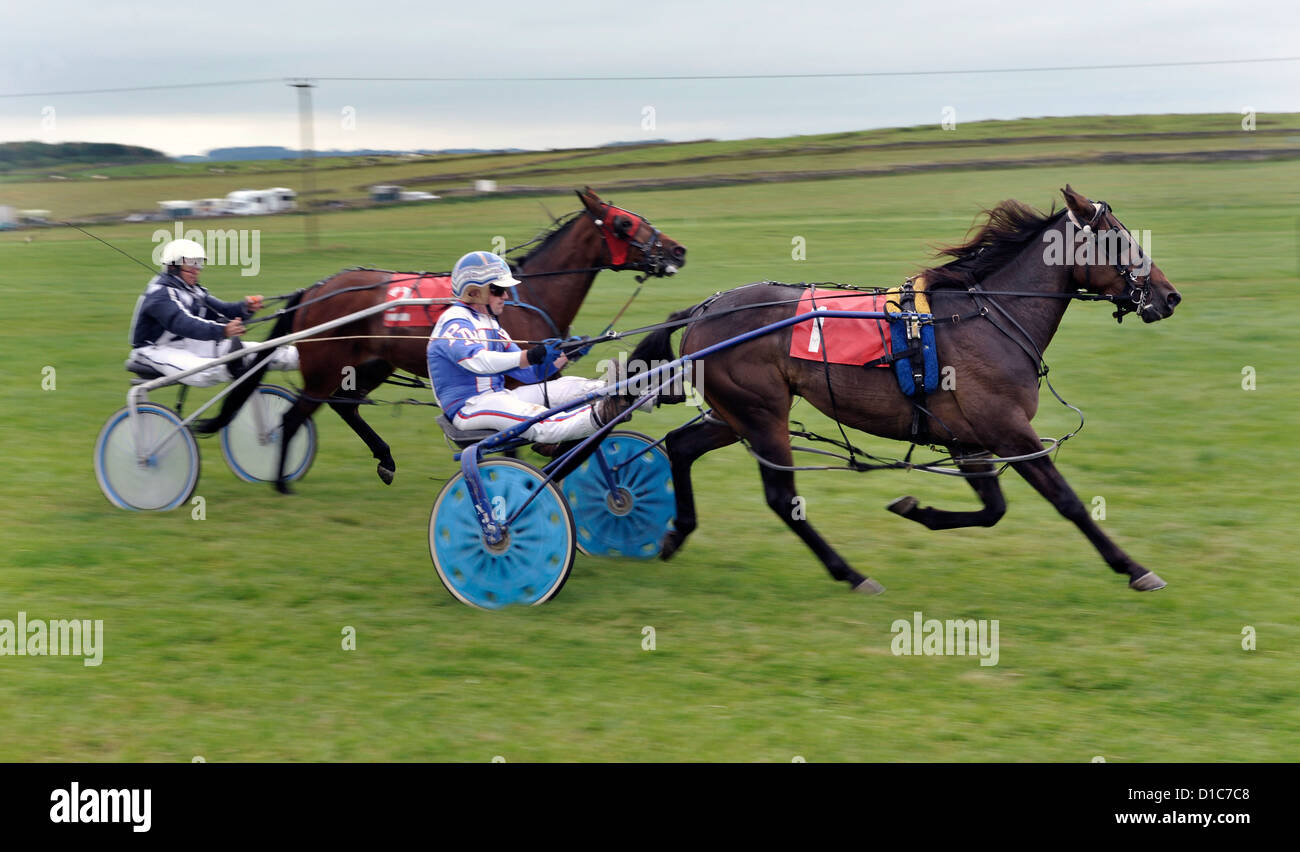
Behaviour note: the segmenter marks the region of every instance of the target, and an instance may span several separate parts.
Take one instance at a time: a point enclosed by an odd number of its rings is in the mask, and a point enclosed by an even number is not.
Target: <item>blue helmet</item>
[[[514,278],[508,263],[502,258],[494,253],[483,251],[476,251],[465,255],[458,260],[452,271],[452,293],[453,297],[464,302],[474,304],[487,304],[489,295],[489,287],[493,285],[503,288],[516,287],[520,282]]]

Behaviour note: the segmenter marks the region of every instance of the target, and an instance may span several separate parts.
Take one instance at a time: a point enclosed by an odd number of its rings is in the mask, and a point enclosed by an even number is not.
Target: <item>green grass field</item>
[[[457,604],[437,582],[426,548],[428,509],[454,466],[428,408],[364,409],[400,462],[395,484],[382,486],[366,449],[331,411],[319,414],[320,453],[294,498],[240,482],[224,466],[215,440],[200,442],[206,515],[122,513],[98,493],[90,453],[100,425],[124,402],[127,323],[146,271],[71,230],[0,234],[4,411],[0,412],[0,617],[104,619],[104,664],[92,669],[74,657],[0,657],[0,760],[84,761],[415,760],[488,761],[826,761],[1292,761],[1300,759],[1300,598],[1296,582],[1300,461],[1291,432],[1300,410],[1295,345],[1299,161],[1268,162],[1015,168],[608,195],[689,246],[689,264],[677,278],[651,281],[620,325],[647,324],[716,291],[763,278],[891,284],[925,264],[929,246],[960,239],[978,210],[1010,196],[1046,208],[1064,183],[1109,202],[1130,229],[1151,229],[1154,258],[1185,296],[1172,320],[1116,326],[1104,305],[1073,305],[1048,353],[1055,386],[1090,419],[1057,462],[1082,499],[1106,498],[1106,531],[1171,585],[1159,594],[1133,594],[1079,533],[1012,472],[1003,477],[1010,511],[996,528],[933,533],[883,510],[901,493],[947,509],[976,505],[966,484],[918,473],[802,474],[809,519],[852,564],[889,588],[877,599],[848,594],[765,506],[754,462],[737,446],[714,453],[695,466],[702,526],[672,563],[580,557],[561,596],[543,607],[486,613]],[[222,298],[293,290],[350,264],[438,270],[499,234],[520,243],[546,224],[536,200],[506,198],[321,216],[322,250],[307,252],[298,217],[263,217],[260,276],[210,266],[203,282]],[[999,619],[999,665],[982,668],[975,657],[893,656],[890,624],[919,610],[928,618]],[[632,290],[631,274],[602,273],[575,330],[599,332]],[[152,224],[92,229],[143,259],[150,254]],[[688,417],[680,407],[633,419],[633,428],[659,435]],[[1073,415],[1045,400],[1035,425],[1048,436],[1069,430]],[[857,433],[860,445],[890,455],[906,447]],[[577,208],[572,193],[542,198],[555,211]],[[590,375],[613,345],[599,349],[575,368]],[[807,261],[791,261],[792,237],[807,239]],[[357,650],[341,650],[343,627],[356,628]],[[56,390],[41,390],[44,366],[56,368]],[[1243,627],[1256,631],[1257,650],[1242,650]],[[1257,390],[1242,389],[1243,367],[1254,367]],[[656,650],[641,649],[645,626],[655,628]],[[828,427],[801,404],[794,417]]]

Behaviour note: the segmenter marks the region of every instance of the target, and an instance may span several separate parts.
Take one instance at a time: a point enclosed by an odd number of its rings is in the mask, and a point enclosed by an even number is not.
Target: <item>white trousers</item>
[[[459,430],[503,430],[536,416],[546,410],[574,400],[606,386],[604,381],[572,377],[563,377],[547,382],[521,386],[513,390],[489,391],[469,398],[452,421]],[[540,421],[524,433],[524,438],[541,443],[555,443],[585,437],[597,430],[591,403]]]
[[[134,349],[127,361],[127,366],[136,365],[149,367],[166,376],[174,375],[198,367],[230,351],[230,339],[218,341],[178,340],[166,345],[151,345]],[[181,383],[196,387],[207,387],[231,381],[232,377],[225,364],[215,366],[181,379]],[[277,370],[296,370],[299,365],[298,352],[293,345],[285,345],[272,350],[268,369]],[[258,361],[268,354],[264,351],[252,357]]]

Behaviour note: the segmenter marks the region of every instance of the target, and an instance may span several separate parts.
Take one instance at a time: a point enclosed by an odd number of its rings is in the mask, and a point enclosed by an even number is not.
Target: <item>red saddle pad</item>
[[[421,275],[398,273],[387,286],[386,302],[404,298],[451,298],[451,278],[447,276]],[[383,318],[385,327],[434,327],[438,318],[448,305],[435,304],[426,306],[400,306],[384,311]]]
[[[797,323],[793,327],[790,357],[818,361],[840,364],[861,365],[886,355],[891,349],[888,323],[882,319],[854,318],[824,318]],[[888,294],[846,293],[842,291],[815,291],[811,288],[805,291],[798,304],[796,314],[803,315],[819,310],[883,312]],[[889,305],[888,310],[897,312],[900,307],[895,303]]]

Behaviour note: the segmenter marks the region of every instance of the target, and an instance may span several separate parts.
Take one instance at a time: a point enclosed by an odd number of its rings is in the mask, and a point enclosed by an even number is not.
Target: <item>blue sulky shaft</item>
[[[933,315],[910,312],[819,310],[789,317],[727,339],[627,379],[612,386],[552,408],[466,448],[459,456],[465,480],[487,543],[495,545],[504,539],[504,532],[542,489],[537,489],[503,522],[495,521],[478,472],[479,463],[483,455],[511,442],[537,423],[551,416],[589,404],[605,396],[625,394],[634,381],[656,392],[659,386],[651,384],[662,377],[661,385],[670,381],[675,371],[692,361],[702,360],[715,353],[804,321],[828,318],[879,319],[894,320],[903,318],[928,319]],[[647,392],[631,406],[603,426],[563,456],[552,461],[544,469],[549,483],[555,470],[572,454],[582,452],[594,442],[598,442],[653,396],[654,392]]]

